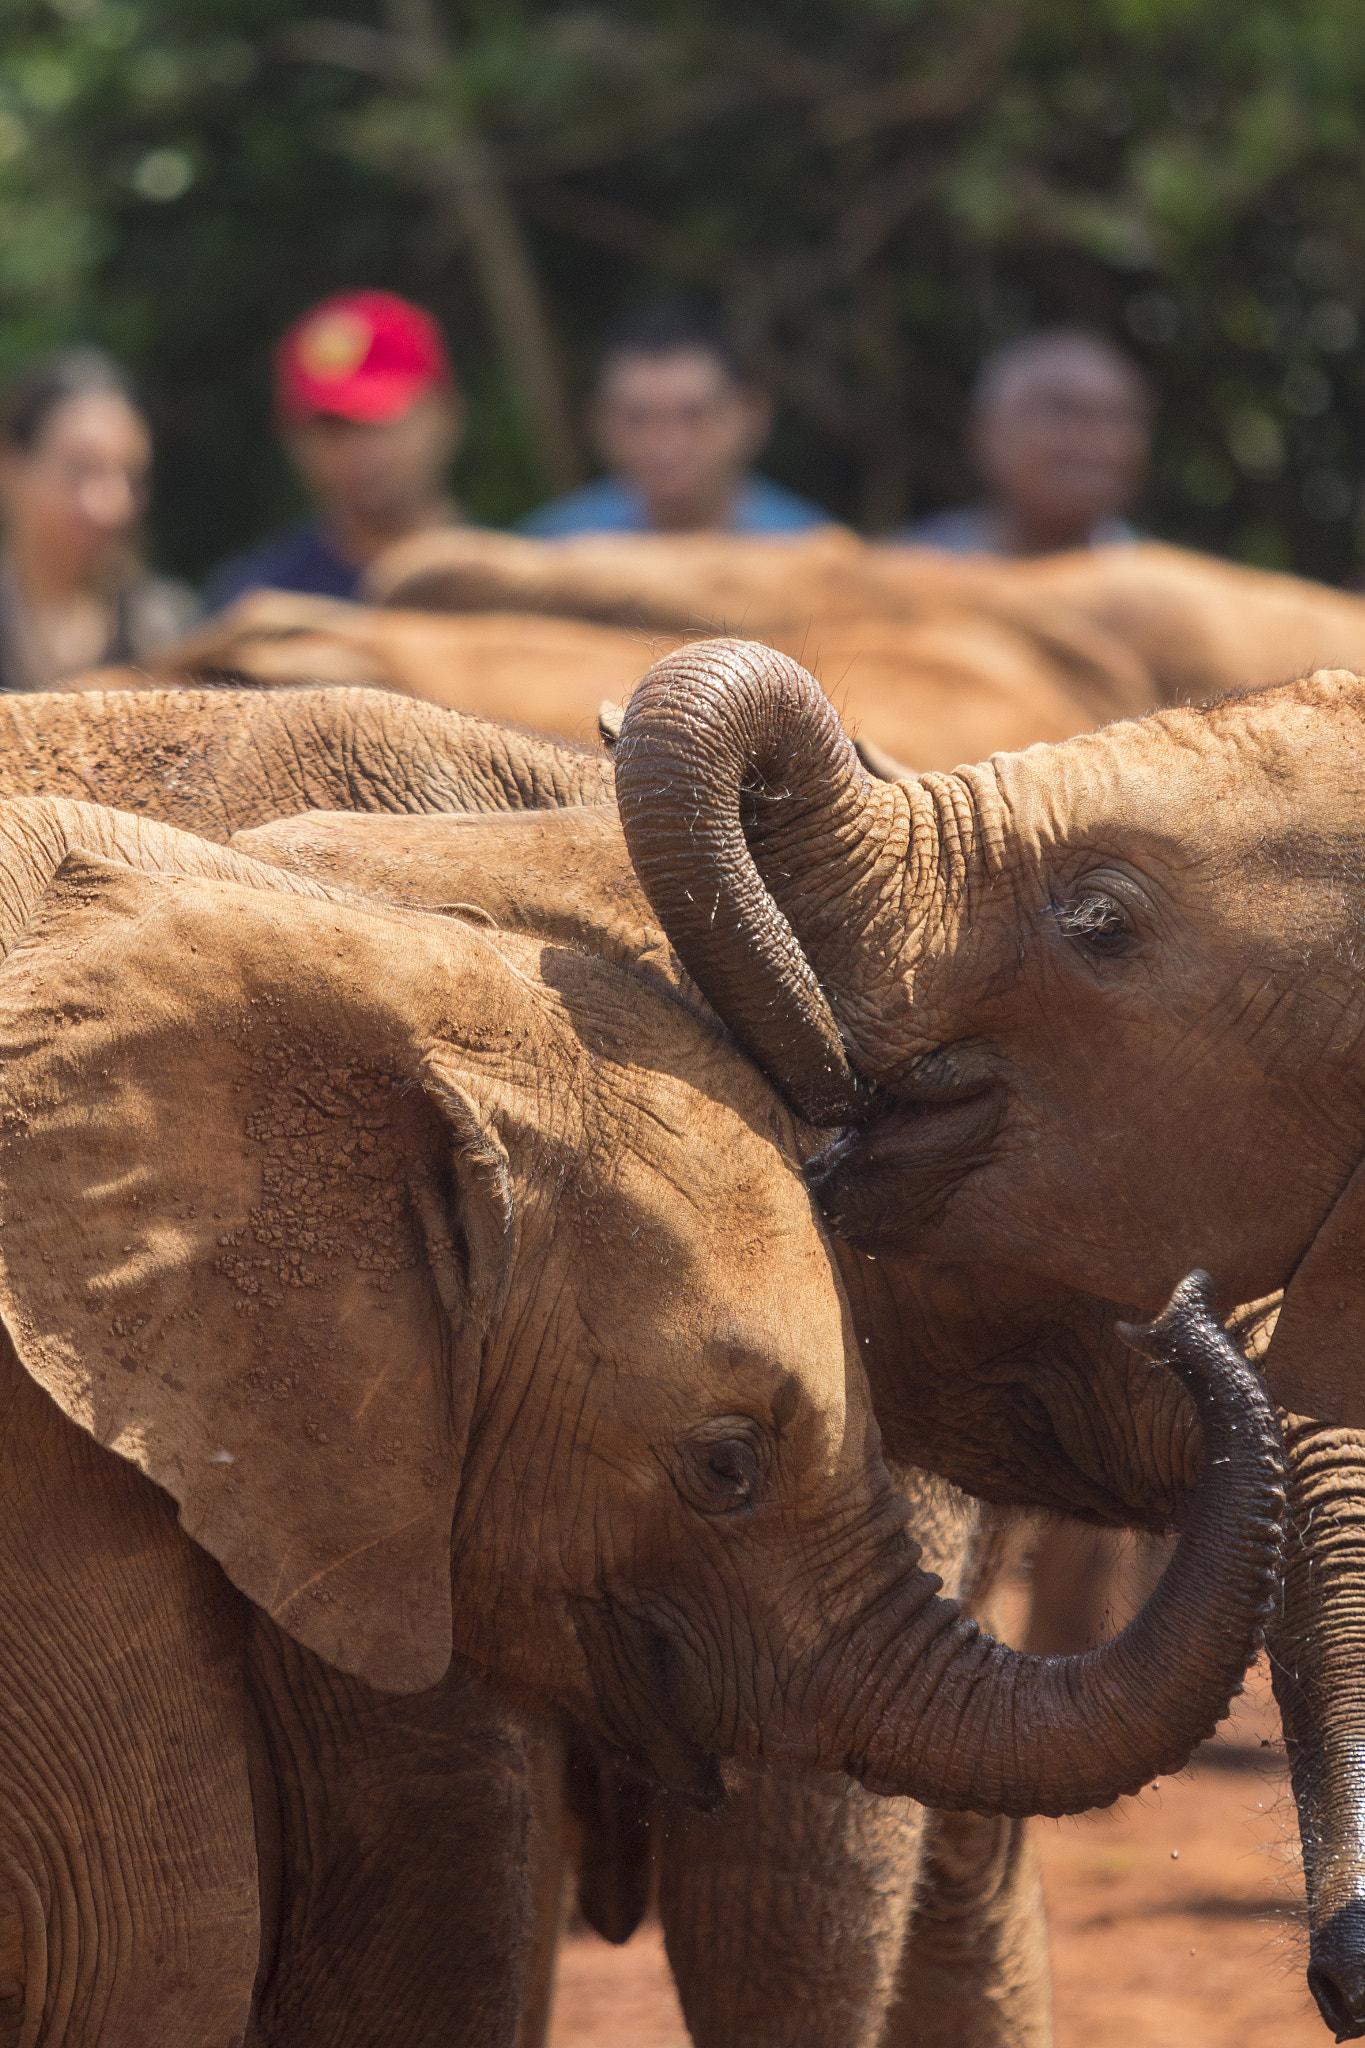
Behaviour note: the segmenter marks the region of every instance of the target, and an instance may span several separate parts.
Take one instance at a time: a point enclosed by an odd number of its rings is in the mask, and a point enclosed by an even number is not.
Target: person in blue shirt
[[[976,381],[969,423],[970,448],[988,493],[981,502],[935,512],[886,538],[954,553],[1022,557],[1135,540],[1138,536],[1126,516],[1142,485],[1147,465],[1153,411],[1151,389],[1137,363],[1104,338],[1081,330],[1049,329],[1026,335],[988,356]]]
[[[589,414],[590,433],[609,475],[541,507],[519,522],[518,531],[541,539],[592,532],[793,534],[832,523],[828,512],[753,471],[750,465],[770,436],[772,401],[748,374],[718,323],[698,308],[670,304],[648,308],[623,322],[608,338]]]
[[[278,342],[274,359],[276,415],[281,438],[316,508],[315,516],[227,560],[212,572],[204,589],[203,610],[211,615],[251,589],[264,587],[344,599],[355,598],[367,563],[392,542],[414,532],[459,522],[446,477],[463,431],[464,411],[440,329],[426,310],[383,290],[337,293],[303,315]]]

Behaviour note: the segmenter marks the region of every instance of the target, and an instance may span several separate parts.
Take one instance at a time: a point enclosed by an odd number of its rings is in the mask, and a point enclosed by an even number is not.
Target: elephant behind
[[[50,795],[133,811],[216,841],[237,830],[315,806],[361,811],[502,811],[599,804],[612,799],[612,767],[598,754],[373,690],[303,688],[281,692],[204,688],[130,691],[79,691],[0,696],[0,800]]]
[[[767,643],[811,666],[858,737],[919,768],[942,767],[1069,734],[1166,704],[1206,701],[1229,689],[1262,688],[1322,666],[1365,668],[1365,599],[1302,579],[1258,571],[1155,543],[1092,549],[1029,561],[952,558],[932,550],[869,544],[834,529],[797,540],[701,536],[590,536],[552,543],[462,529],[400,541],[371,567],[368,593],[384,606],[470,613],[536,613],[661,636],[731,633]]]

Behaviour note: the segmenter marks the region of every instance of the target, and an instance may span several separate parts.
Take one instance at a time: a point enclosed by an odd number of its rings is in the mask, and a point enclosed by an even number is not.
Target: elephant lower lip
[[[912,1251],[966,1176],[988,1162],[1004,1115],[1003,1091],[993,1089],[936,1103],[901,1104],[854,1134],[820,1193],[821,1205],[837,1229],[865,1250],[891,1246]]]
[[[919,1157],[927,1147],[962,1141],[964,1134],[989,1127],[993,1134],[1003,1110],[1002,1090],[994,1086],[963,1093],[895,1100],[895,1105],[860,1130],[855,1144],[859,1154],[871,1163],[900,1163],[908,1157]]]
[[[657,1615],[648,1613],[632,1588],[622,1587],[615,1598],[582,1599],[574,1603],[575,1627],[591,1668],[609,1675],[611,1681],[598,1696],[596,1717],[581,1717],[589,1733],[632,1763],[644,1775],[699,1811],[714,1811],[726,1798],[717,1751],[705,1726],[706,1712],[689,1714],[679,1706],[673,1634]]]

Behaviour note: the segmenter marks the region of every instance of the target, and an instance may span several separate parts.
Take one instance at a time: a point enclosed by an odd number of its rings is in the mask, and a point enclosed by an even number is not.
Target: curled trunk
[[[1310,1925],[1309,1984],[1323,2018],[1338,2042],[1365,2038],[1365,1597],[1365,1432],[1331,1428],[1294,1416],[1286,1427],[1289,1511],[1282,1613],[1271,1633],[1271,1670],[1288,1747],[1301,1836]]]
[[[1198,1405],[1204,1440],[1204,1465],[1173,1560],[1142,1610],[1115,1640],[1077,1657],[1029,1657],[996,1643],[921,1581],[876,1590],[835,1671],[809,1688],[823,1711],[853,1695],[854,1709],[834,1710],[840,1765],[871,1787],[951,1810],[1012,1814],[1077,1812],[1138,1790],[1154,1773],[1178,1769],[1223,1713],[1261,1643],[1274,1596],[1284,1501],[1282,1444],[1264,1386],[1213,1316],[1213,1285],[1198,1273],[1181,1284],[1160,1322],[1129,1339],[1180,1374]]]
[[[687,969],[731,1028],[810,1120],[839,1122],[857,1113],[858,1087],[837,1023],[811,962],[756,866],[748,844],[763,795],[781,793],[786,818],[807,828],[816,842],[838,833],[840,799],[850,825],[858,828],[865,771],[818,686],[791,659],[749,644],[713,640],[679,651],[649,671],[627,710],[615,752],[618,802],[625,837],[639,880]]]
[[[754,643],[711,640],[674,652],[645,676],[627,710],[614,754],[621,822],[636,873],[684,965],[738,1037],[809,1121],[854,1122],[866,1108],[863,1079],[895,1083],[906,1067],[905,1011],[920,929],[969,871],[982,824],[963,776],[926,775],[895,785],[869,777],[827,698],[798,662]]]

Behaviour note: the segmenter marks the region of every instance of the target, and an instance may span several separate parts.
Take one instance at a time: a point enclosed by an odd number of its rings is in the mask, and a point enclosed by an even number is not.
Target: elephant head
[[[1365,882],[1365,683],[1336,672],[1198,709],[1170,710],[977,766],[885,784],[866,775],[824,696],[794,663],[761,648],[717,641],[674,654],[649,674],[630,705],[616,754],[621,821],[641,883],[684,963],[721,1014],[805,1114],[851,1131],[825,1200],[836,1229],[861,1246],[1010,1268],[1108,1299],[1156,1306],[1192,1258],[1211,1271],[1226,1309],[1291,1283],[1267,1366],[1272,1387],[1291,1409],[1340,1422],[1365,1422],[1365,1378],[1355,1362],[1353,1326],[1363,1301],[1356,1247],[1365,1224],[1365,1066],[1359,1057]]]
[[[1075,1663],[1021,1658],[981,1636],[920,1566],[886,1473],[843,1291],[802,1170],[810,1138],[705,1013],[616,964],[448,919],[358,906],[185,836],[77,806],[33,803],[0,816],[0,1313],[21,1365],[69,1417],[174,1497],[185,1529],[285,1630],[340,1667],[391,1691],[432,1685],[457,1649],[517,1696],[558,1704],[679,1789],[710,1798],[722,1752],[853,1771],[873,1786],[985,1811],[1071,1810],[1109,1799],[1182,1756],[1220,1709],[1258,1638],[1274,1570],[1280,1497],[1272,1420],[1255,1382],[1188,1289],[1155,1344],[1192,1388],[1212,1447],[1172,1570],[1123,1638]]]

